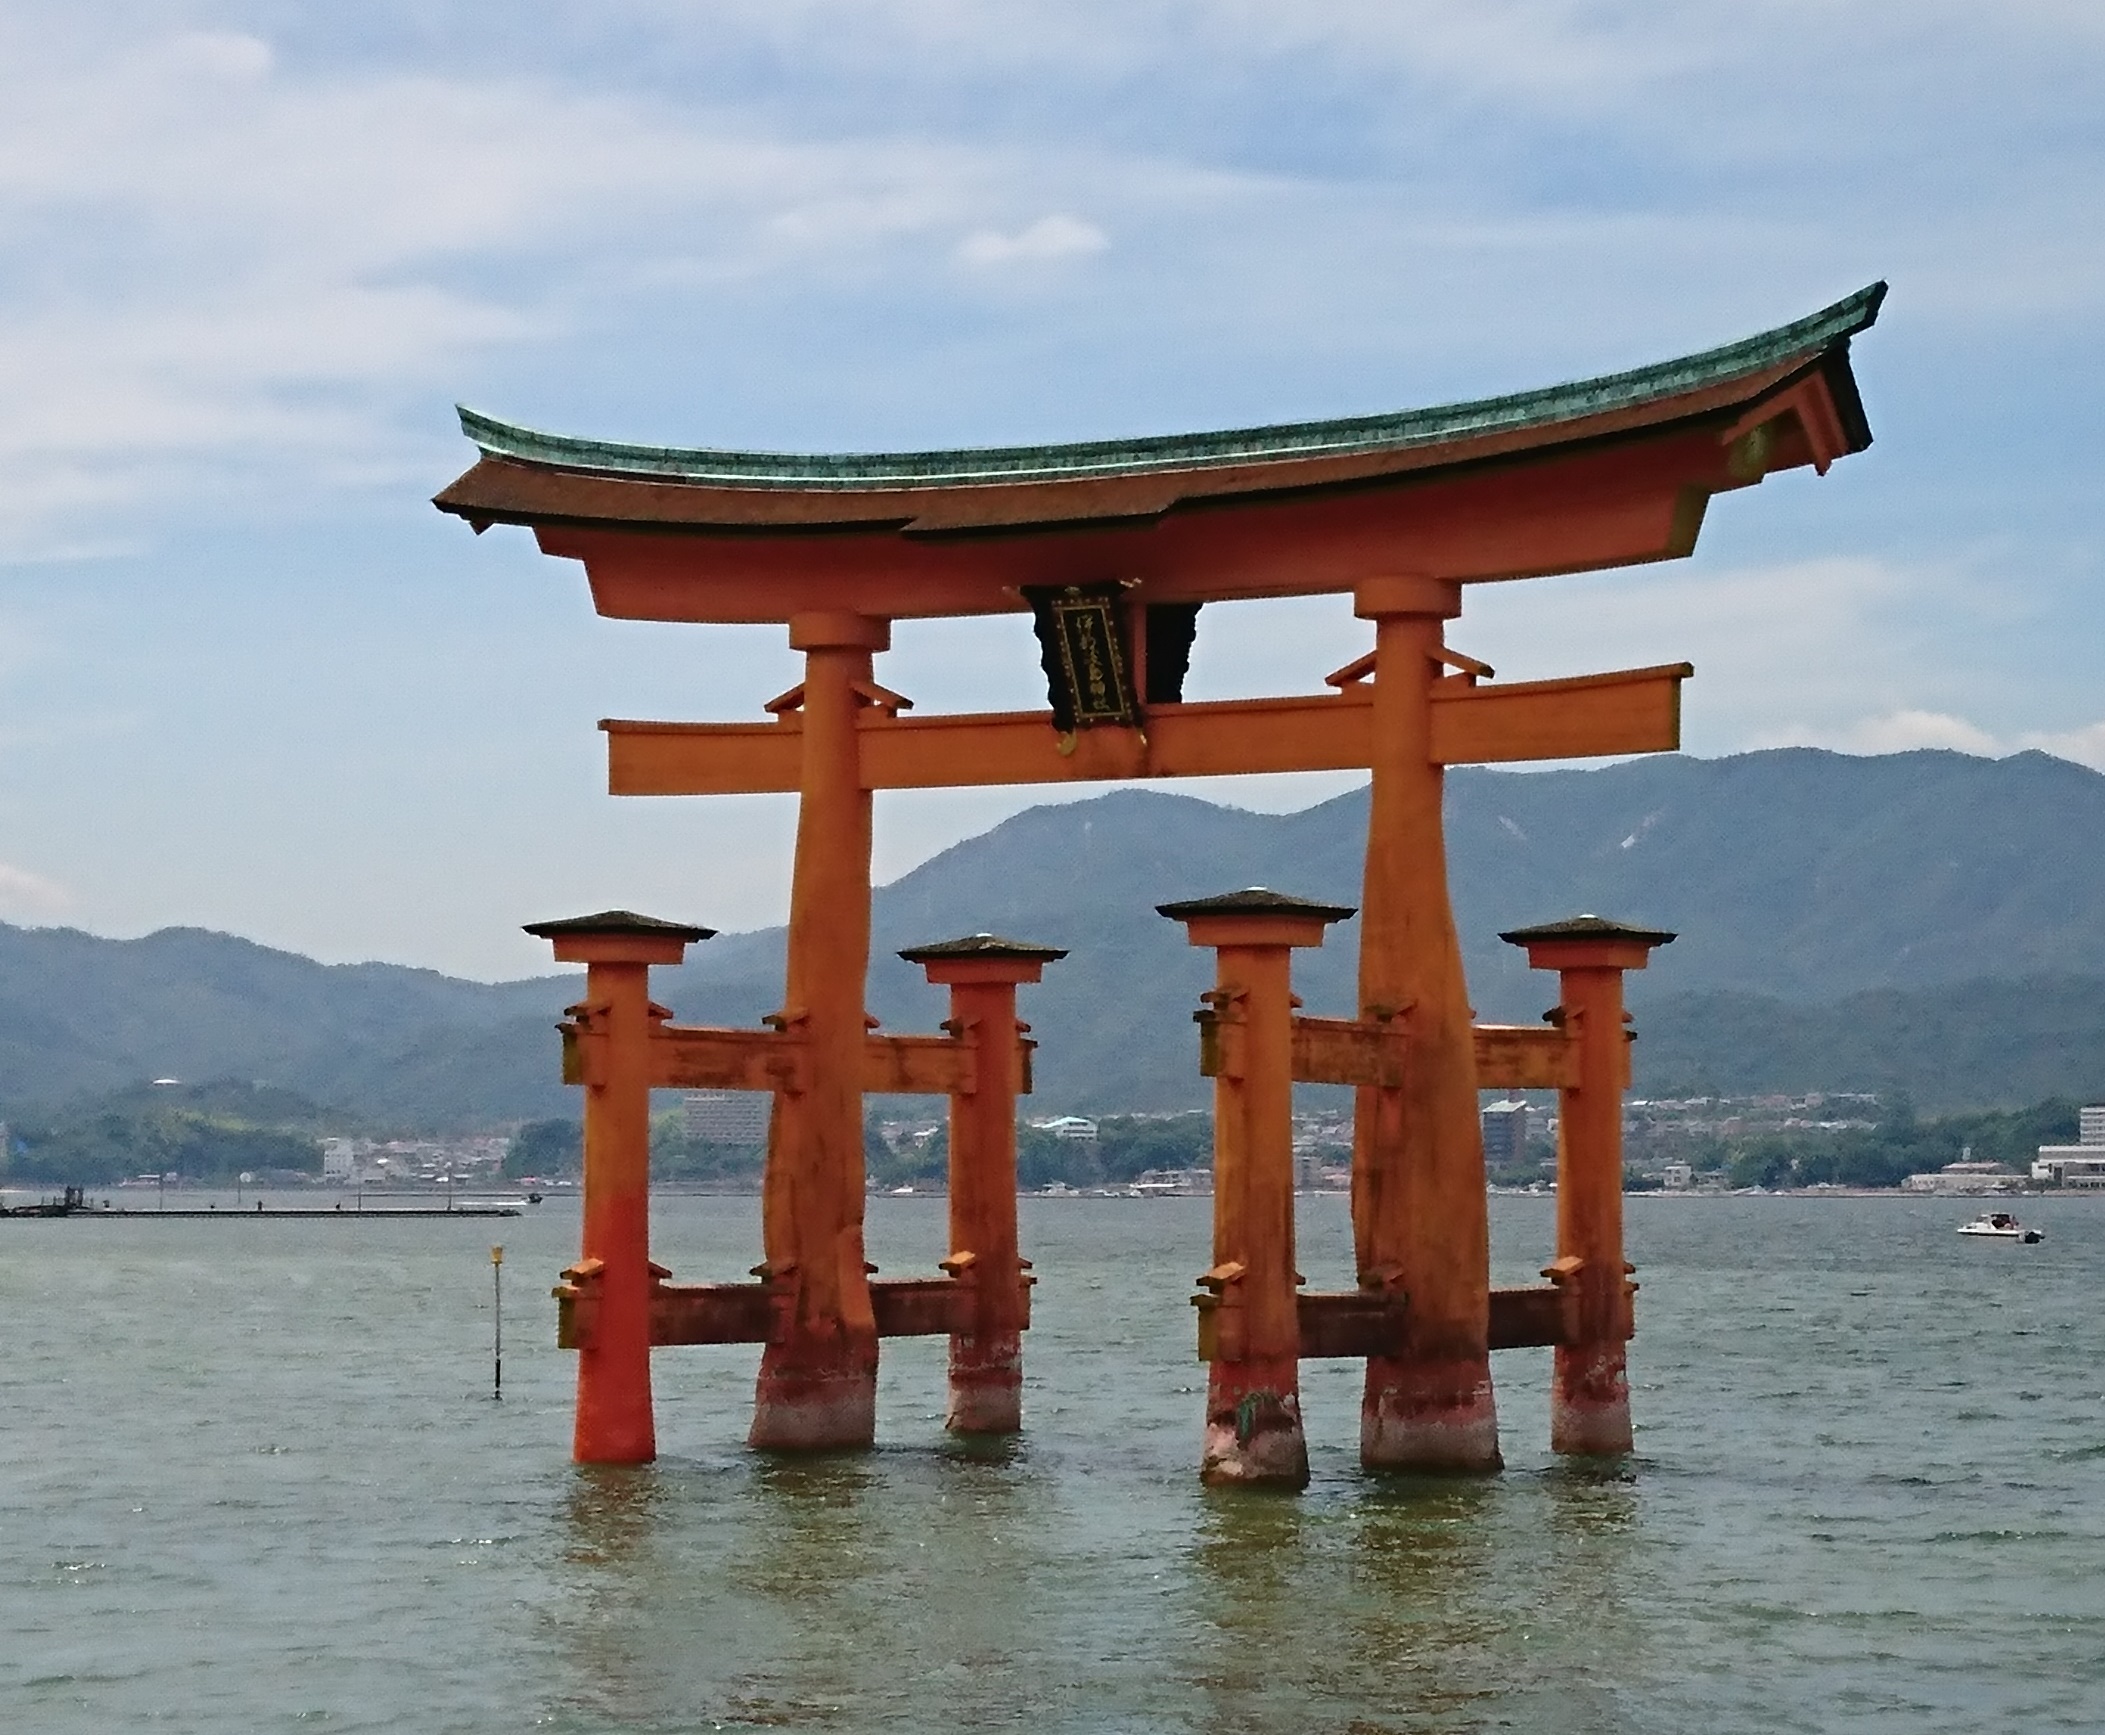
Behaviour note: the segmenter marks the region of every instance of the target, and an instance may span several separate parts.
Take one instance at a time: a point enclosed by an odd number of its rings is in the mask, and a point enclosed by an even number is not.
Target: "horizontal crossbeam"
[[[789,1286],[750,1282],[717,1284],[656,1284],[651,1293],[650,1341],[653,1347],[768,1342],[786,1326],[795,1299]],[[873,1279],[869,1285],[878,1336],[970,1335],[976,1322],[979,1297],[975,1283],[946,1276],[933,1278]],[[558,1287],[558,1348],[575,1349],[590,1345],[599,1303],[595,1284],[589,1281]],[[1024,1283],[1019,1325],[1028,1327],[1029,1285]]]
[[[1150,706],[1144,729],[1095,728],[1062,737],[1045,711],[908,717],[870,708],[858,720],[861,784],[870,789],[996,786],[1369,768],[1373,751],[1372,687],[1355,682],[1336,694]],[[1485,686],[1447,680],[1433,687],[1432,757],[1441,764],[1492,763],[1674,750],[1679,744],[1679,686],[1693,669],[1678,664],[1560,680]],[[609,746],[609,789],[616,795],[792,793],[800,788],[802,732],[799,716],[787,712],[772,722],[715,724],[604,720]]]
[[[1409,1052],[1408,1021],[1386,1022],[1297,1017],[1293,1021],[1291,1075],[1296,1082],[1398,1089],[1405,1081]],[[1561,1089],[1578,1084],[1577,1040],[1559,1027],[1477,1025],[1473,1032],[1478,1085],[1485,1089]],[[1240,1067],[1240,1026],[1209,1011],[1199,1014],[1201,1076],[1238,1076]]]
[[[1406,1352],[1406,1299],[1400,1292],[1372,1290],[1306,1293],[1296,1296],[1300,1359],[1314,1359],[1397,1355]],[[1489,1348],[1496,1349],[1552,1345],[1580,1341],[1576,1290],[1553,1284],[1493,1289],[1490,1293]],[[1199,1310],[1198,1360],[1235,1360],[1241,1321],[1231,1285],[1223,1295],[1202,1294],[1193,1299]]]
[[[809,1087],[810,1064],[807,1044],[797,1031],[674,1026],[658,1026],[651,1036],[650,1083],[653,1088],[801,1093]],[[944,1036],[871,1034],[864,1039],[862,1091],[874,1094],[971,1095],[978,1089],[977,1049],[973,1044]],[[595,1035],[586,1028],[564,1025],[563,1076],[565,1084],[584,1084],[593,1078]],[[1030,1092],[1028,1048],[1021,1089]]]

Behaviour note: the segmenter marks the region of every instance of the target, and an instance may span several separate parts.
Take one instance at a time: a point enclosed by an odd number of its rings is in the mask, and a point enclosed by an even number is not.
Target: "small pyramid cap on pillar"
[[[1355,915],[1355,907],[1325,904],[1255,887],[1227,894],[1157,905],[1159,914],[1186,924],[1188,941],[1195,946],[1321,946],[1327,925]]]
[[[1671,943],[1677,936],[1672,932],[1637,928],[1591,914],[1583,914],[1572,918],[1503,932],[1499,936],[1503,941],[1520,946],[1547,941],[1588,940],[1634,943],[1650,947]]]
[[[687,945],[713,937],[717,930],[659,919],[624,910],[609,910],[588,915],[523,925],[526,933],[552,941],[557,962],[602,962],[679,963]]]
[[[1158,913],[1170,919],[1184,921],[1210,916],[1287,916],[1302,917],[1327,923],[1346,919],[1356,914],[1356,907],[1325,904],[1291,896],[1258,886],[1230,893],[1158,905]]]
[[[1069,955],[1065,949],[1055,948],[981,932],[960,938],[901,950],[897,955],[911,964],[970,958],[1045,963],[1060,960]]]
[[[1672,942],[1677,936],[1668,931],[1637,928],[1589,914],[1501,933],[1501,940],[1527,949],[1530,968],[1549,970],[1582,968],[1645,969],[1651,949]]]
[[[1044,965],[1067,957],[1066,950],[981,933],[900,951],[898,955],[907,962],[922,965],[931,984],[954,986],[1040,982]]]

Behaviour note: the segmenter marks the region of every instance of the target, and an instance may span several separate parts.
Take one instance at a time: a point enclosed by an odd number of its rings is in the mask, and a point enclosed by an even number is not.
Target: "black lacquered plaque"
[[[1055,726],[1063,732],[1098,726],[1138,726],[1141,716],[1124,625],[1123,585],[1113,584],[1083,587],[1028,587],[1024,593],[1032,606]]]

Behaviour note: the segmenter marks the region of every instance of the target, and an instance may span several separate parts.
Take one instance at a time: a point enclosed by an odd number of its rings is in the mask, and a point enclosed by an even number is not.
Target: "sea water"
[[[2105,1200],[2027,1203],[2049,1238],[2034,1248],[1958,1238],[1965,1201],[1638,1198],[1627,1209],[1642,1290],[1631,1364],[1638,1453],[1609,1466],[1561,1462],[1547,1453],[1546,1351],[1496,1357],[1505,1473],[1461,1480],[1366,1477],[1356,1465],[1357,1366],[1304,1366],[1312,1486],[1300,1496],[1206,1491],[1195,1480],[1202,1386],[1188,1296],[1208,1254],[1207,1200],[1025,1200],[1022,1228],[1038,1277],[1021,1440],[974,1447],[944,1437],[940,1341],[886,1344],[875,1452],[795,1461],[746,1452],[752,1348],[674,1348],[656,1356],[660,1462],[628,1471],[568,1464],[571,1360],[555,1348],[547,1285],[576,1249],[575,1203],[550,1202],[518,1220],[179,1220],[1,1223],[0,1727],[12,1731],[524,1730],[1553,1731],[2096,1731],[2105,1712]],[[736,1279],[759,1257],[754,1200],[659,1199],[655,1252],[683,1280]],[[945,1247],[940,1199],[873,1200],[870,1253],[891,1275],[928,1274]],[[1552,1251],[1550,1201],[1493,1200],[1498,1280],[1527,1282]],[[1317,1288],[1349,1282],[1344,1201],[1301,1200],[1301,1268]],[[503,1401],[492,1400],[493,1240],[505,1241]]]

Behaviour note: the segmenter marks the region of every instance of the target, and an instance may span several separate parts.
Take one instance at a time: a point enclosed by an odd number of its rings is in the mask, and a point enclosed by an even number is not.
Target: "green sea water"
[[[1600,1468],[1548,1455],[1545,1352],[1496,1358],[1507,1471],[1468,1482],[1367,1478],[1356,1466],[1357,1367],[1303,1368],[1314,1483],[1299,1497],[1206,1492],[1195,1481],[1201,1384],[1188,1296],[1208,1253],[1207,1201],[1025,1200],[1024,1236],[1039,1275],[1021,1441],[968,1449],[943,1436],[941,1343],[887,1343],[876,1452],[770,1461],[743,1449],[755,1351],[674,1349],[657,1356],[661,1461],[638,1471],[583,1471],[567,1463],[570,1381],[545,1289],[576,1248],[575,1205],[552,1203],[519,1220],[1,1222],[0,1727],[11,1731],[532,1730],[1535,1731],[2097,1731],[2105,1704],[2105,1200],[2028,1204],[2049,1238],[2036,1248],[1962,1241],[1963,1201],[1637,1198],[1629,1241],[1643,1287],[1632,1368],[1638,1455]],[[759,1255],[752,1200],[660,1199],[655,1251],[685,1280],[739,1278]],[[891,1274],[929,1273],[944,1249],[940,1200],[873,1200],[871,1254]],[[1528,1280],[1551,1251],[1548,1201],[1498,1198],[1492,1209],[1500,1280]],[[1319,1288],[1349,1280],[1344,1202],[1303,1200],[1301,1268]],[[491,1240],[506,1241],[504,1401],[491,1401]]]

